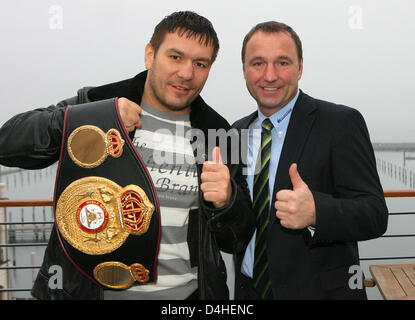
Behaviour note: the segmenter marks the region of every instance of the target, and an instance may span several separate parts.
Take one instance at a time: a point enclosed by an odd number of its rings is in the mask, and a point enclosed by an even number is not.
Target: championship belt
[[[55,211],[55,218],[60,245],[67,256],[77,269],[93,281],[111,289],[125,289],[134,284],[141,284],[156,281],[157,255],[160,239],[160,219],[158,202],[154,186],[145,165],[137,152],[120,120],[116,98],[73,106],[69,106],[66,112],[64,125],[63,140],[54,197]]]

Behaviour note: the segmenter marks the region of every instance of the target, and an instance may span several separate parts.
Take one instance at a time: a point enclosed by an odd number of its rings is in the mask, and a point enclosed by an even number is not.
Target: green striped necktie
[[[273,125],[267,117],[262,123],[261,144],[261,148],[257,162],[258,167],[260,164],[260,168],[257,167],[257,173],[254,178],[253,193],[253,209],[256,215],[257,228],[255,245],[255,249],[253,273],[253,283],[257,291],[263,299],[268,299],[272,298],[272,292],[268,269],[268,263],[266,245],[266,235],[270,212],[269,171],[269,167],[271,155],[272,136],[271,131],[273,129]]]

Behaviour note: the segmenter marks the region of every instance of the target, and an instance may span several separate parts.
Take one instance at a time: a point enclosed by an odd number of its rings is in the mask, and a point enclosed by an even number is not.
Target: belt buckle
[[[96,280],[101,284],[109,288],[114,289],[126,289],[130,287],[134,282],[144,283],[149,280],[149,272],[144,266],[139,263],[134,263],[129,266],[123,263],[115,261],[108,261],[99,264],[94,268],[93,273]]]

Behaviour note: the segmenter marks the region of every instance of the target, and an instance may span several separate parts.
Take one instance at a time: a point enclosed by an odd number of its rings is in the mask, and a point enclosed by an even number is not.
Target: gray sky
[[[211,20],[219,36],[221,48],[202,95],[207,102],[231,122],[255,110],[255,103],[246,90],[240,58],[242,39],[252,26],[259,22],[273,20],[284,22],[292,26],[302,39],[304,52],[304,70],[300,88],[311,96],[357,108],[365,117],[373,142],[414,142],[415,133],[413,103],[410,96],[413,85],[412,73],[415,69],[415,61],[412,57],[415,46],[415,23],[413,19],[415,8],[415,0],[388,1],[384,0],[294,0],[290,1],[274,0],[249,1],[245,0],[197,1],[178,0],[174,1],[106,0],[2,0],[0,6],[0,40],[2,44],[0,52],[0,94],[1,102],[0,125],[16,113],[56,103],[75,94],[78,88],[103,84],[129,78],[144,69],[144,48],[151,36],[154,26],[166,15],[179,10],[193,10]]]

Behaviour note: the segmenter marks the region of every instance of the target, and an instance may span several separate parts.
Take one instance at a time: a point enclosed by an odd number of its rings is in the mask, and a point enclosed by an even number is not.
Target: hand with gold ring
[[[136,127],[141,127],[142,124],[140,118],[141,108],[139,105],[132,101],[126,98],[122,97],[118,99],[118,106],[121,119],[127,131],[130,132],[134,131]]]

